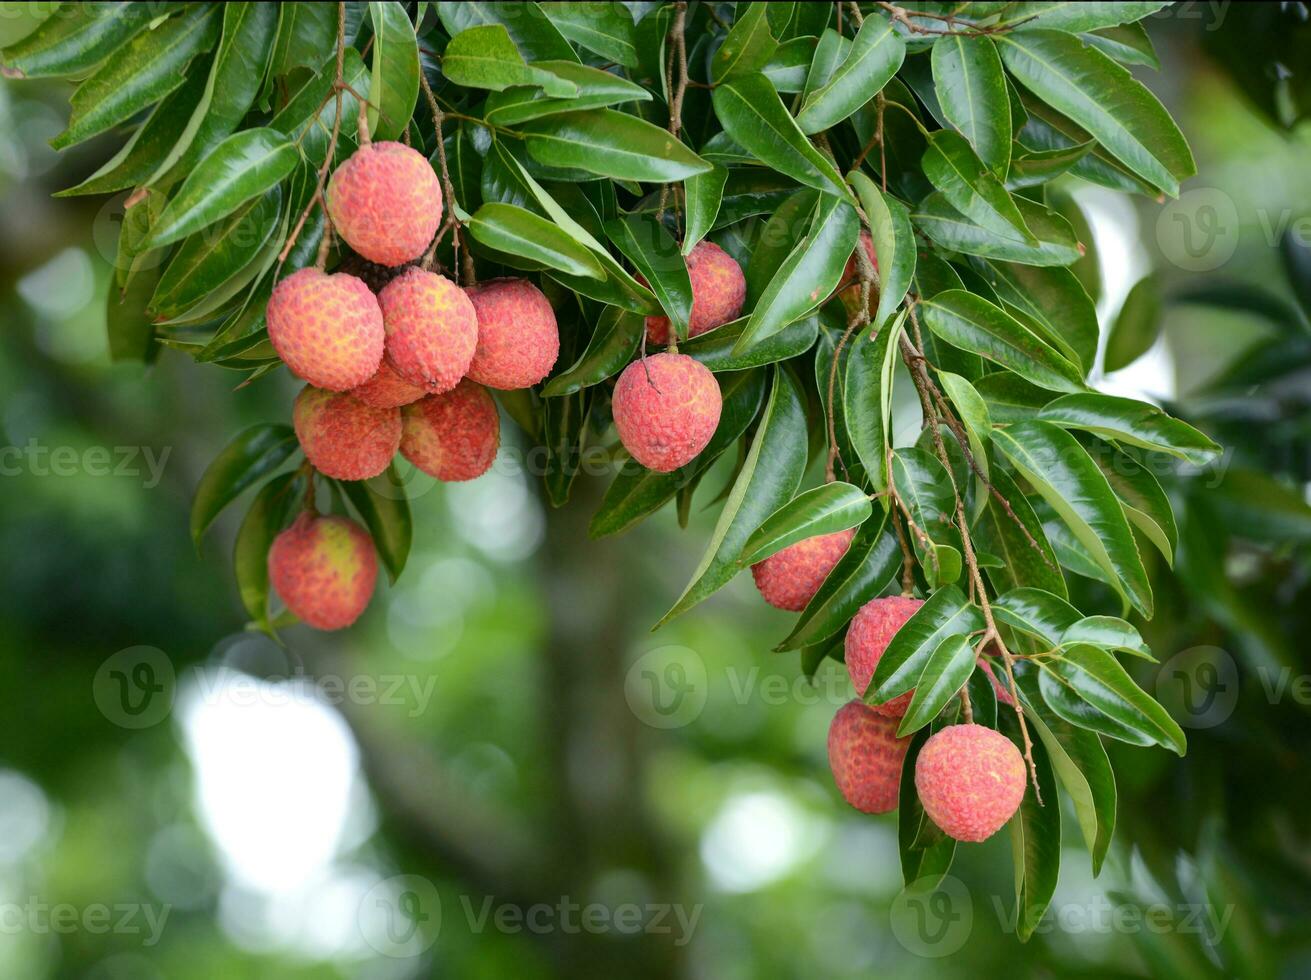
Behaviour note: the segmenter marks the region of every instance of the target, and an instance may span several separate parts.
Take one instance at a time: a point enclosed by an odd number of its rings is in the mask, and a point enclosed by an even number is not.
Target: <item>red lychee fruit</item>
[[[839,297],[849,317],[856,316],[860,307],[860,265],[854,250],[844,268],[841,280],[835,292]],[[863,248],[876,273],[879,267],[870,233],[862,229],[859,238],[859,247]],[[871,283],[868,304],[869,311],[872,317],[877,309],[879,297],[878,283]]]
[[[901,773],[910,738],[896,738],[897,720],[880,715],[861,700],[854,699],[840,708],[832,721],[828,736],[829,763],[839,790],[846,801],[860,811],[873,814],[889,812],[897,808]]]
[[[443,202],[439,179],[429,161],[419,152],[398,142],[376,142],[360,148],[331,175],[326,194],[326,208],[335,229],[352,249],[367,260],[386,266],[397,266],[419,257],[429,245],[440,223]]]
[[[347,274],[328,275],[315,268],[303,268],[279,282],[272,292],[265,312],[270,344],[294,374],[314,386],[332,391],[346,391],[365,382],[375,373],[383,356],[384,334],[382,314],[377,300],[364,282]]]
[[[439,480],[453,482],[474,479],[487,471],[494,461],[499,444],[499,417],[495,403],[487,390],[466,378],[449,392],[431,395],[403,409],[403,434],[401,440],[401,453],[416,467]]]
[[[368,405],[378,408],[397,408],[417,401],[427,393],[424,388],[411,384],[394,371],[385,356],[375,375],[368,381],[348,393]]]
[[[746,284],[742,268],[727,252],[713,242],[703,241],[695,245],[686,259],[692,290],[693,300],[689,318],[688,337],[693,337],[739,317],[745,300]],[[663,346],[669,342],[670,322],[667,317],[648,316],[646,320],[648,343]]]
[[[368,605],[376,583],[378,564],[372,540],[366,530],[354,521],[342,516],[322,516],[306,511],[275,538],[268,555],[269,581],[289,610],[310,626],[322,630],[337,630],[351,625]]]
[[[922,600],[898,596],[871,599],[858,610],[850,625],[845,641],[845,661],[849,673],[858,693],[864,695],[879,660],[897,632],[923,604]],[[887,716],[899,718],[905,714],[913,695],[913,689],[883,704],[870,706],[876,711]]]
[[[448,391],[456,385],[468,370],[478,342],[478,325],[473,305],[463,290],[443,276],[414,267],[392,280],[378,295],[386,334],[385,358],[403,379],[432,393]]]
[[[657,472],[670,472],[688,463],[705,448],[717,428],[722,408],[722,397],[718,383],[708,368],[688,355],[659,353],[630,364],[621,375],[614,389],[612,403],[614,422],[623,446],[639,464]]]
[[[847,550],[855,533],[854,527],[840,531],[812,537],[796,543],[753,565],[751,571],[757,588],[768,603],[776,608],[789,611],[800,611],[811,601],[825,579]]]
[[[373,407],[347,393],[334,393],[307,385],[296,398],[293,409],[293,426],[306,457],[315,468],[326,476],[344,480],[364,480],[378,475],[385,470],[400,445],[402,427],[399,409]]]
[[[1003,734],[979,724],[961,724],[946,727],[929,738],[918,755],[915,770],[916,789],[926,813],[945,834],[959,841],[977,842],[985,840],[1007,823],[1017,810],[1024,796],[1027,776],[1024,760],[1014,743]]]
[[[524,279],[502,278],[480,283],[466,290],[477,317],[477,346],[466,376],[478,383],[495,389],[508,390],[530,387],[545,378],[553,366],[559,353],[559,334],[554,312],[544,294],[536,286]]]

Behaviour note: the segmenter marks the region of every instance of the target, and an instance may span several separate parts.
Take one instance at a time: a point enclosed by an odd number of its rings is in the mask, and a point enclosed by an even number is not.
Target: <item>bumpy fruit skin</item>
[[[910,739],[896,737],[897,720],[880,715],[858,698],[840,707],[831,724],[828,736],[829,763],[839,790],[846,801],[860,811],[873,814],[887,813],[897,808],[901,774]]]
[[[482,385],[501,390],[511,390],[529,387],[545,378],[553,366],[559,353],[559,334],[554,312],[542,291],[525,279],[504,278],[481,283],[466,290],[477,317],[477,346],[466,376]]]
[[[612,398],[612,411],[615,425],[624,447],[638,463],[656,472],[670,472],[688,463],[704,449],[717,427],[722,409],[722,395],[713,374],[704,365],[687,355],[659,353],[630,364],[619,377]]]
[[[1026,786],[1025,762],[1015,744],[999,732],[978,724],[961,724],[947,727],[932,736],[924,745],[917,758],[915,772],[916,789],[926,813],[943,832],[958,841],[977,842],[985,840],[1007,823],[1022,802]]]
[[[493,463],[499,444],[499,417],[495,403],[486,389],[465,378],[452,391],[427,397],[403,409],[403,432],[400,449],[405,458],[425,473],[445,482],[455,482],[473,479],[485,473]]]
[[[351,625],[368,605],[376,582],[378,566],[372,540],[367,532],[354,521],[342,516],[321,516],[307,511],[300,514],[291,526],[277,536],[270,549],[268,559],[270,582],[289,609],[305,623],[319,630],[337,630]]]
[[[688,337],[693,337],[739,317],[745,300],[746,286],[744,274],[739,264],[726,252],[714,243],[702,241],[693,248],[686,261],[692,288],[693,301],[689,319]],[[664,345],[669,342],[670,322],[666,317],[648,316],[646,322],[648,344]]]
[[[266,315],[270,343],[294,375],[319,388],[344,392],[365,382],[376,372],[383,355],[385,337],[382,316],[377,300],[364,282],[347,274],[328,275],[315,268],[305,268],[294,273],[276,285],[267,304]]]
[[[857,692],[863,695],[870,682],[878,662],[896,633],[923,604],[922,600],[898,596],[873,599],[862,606],[852,621],[845,640],[845,659],[847,668]],[[883,704],[870,706],[877,712],[890,717],[899,718],[905,714],[913,695],[913,689]]]
[[[332,174],[326,193],[328,213],[336,230],[351,248],[366,260],[386,266],[397,266],[417,258],[426,250],[440,223],[443,203],[439,180],[429,161],[417,151],[398,142],[377,142],[360,148]]]
[[[373,407],[347,393],[334,393],[306,386],[297,397],[293,409],[293,426],[307,459],[320,472],[329,477],[345,480],[364,480],[384,472],[399,447],[402,427],[399,409]]]
[[[350,391],[351,395],[368,405],[377,408],[397,408],[414,402],[428,394],[424,388],[411,384],[395,372],[384,357],[375,375],[368,381]]]
[[[858,259],[854,251],[844,267],[842,278],[836,291],[849,317],[856,314],[860,307],[860,268]],[[858,244],[863,249],[877,273],[879,266],[875,255],[871,234],[867,231],[861,230]],[[878,285],[871,283],[868,306],[872,317],[876,311],[879,299]]]
[[[803,610],[817,592],[824,580],[848,549],[855,532],[854,528],[802,540],[753,565],[751,570],[757,589],[769,604],[782,610],[797,611]]]
[[[416,267],[409,269],[384,287],[377,298],[383,314],[385,335],[385,358],[401,377],[429,393],[440,393],[454,388],[468,370],[478,342],[478,324],[473,305],[463,290],[443,276]]]

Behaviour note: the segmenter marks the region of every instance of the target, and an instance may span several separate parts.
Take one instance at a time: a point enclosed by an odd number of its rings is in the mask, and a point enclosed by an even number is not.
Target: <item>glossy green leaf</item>
[[[1061,217],[1022,197],[1013,199],[1025,225],[1038,241],[1038,245],[1030,245],[1011,237],[1001,237],[970,220],[954,208],[940,192],[929,195],[912,215],[913,222],[937,244],[949,250],[1006,261],[1041,266],[1067,266],[1080,257],[1079,245],[1070,226]]]
[[[771,514],[748,538],[738,561],[742,567],[752,565],[802,540],[843,530],[859,525],[870,516],[872,509],[868,495],[851,484],[835,481],[804,491]]]
[[[911,534],[912,544],[928,579],[934,587],[955,581],[961,573],[960,535],[952,523],[956,513],[955,503],[956,495],[951,474],[931,452],[917,447],[904,447],[893,451],[890,476],[918,529]],[[927,536],[928,542],[922,540],[921,535]]]
[[[270,63],[266,89],[274,79],[288,75],[297,68],[303,67],[318,71],[324,64],[326,54],[335,50],[338,27],[338,10],[334,5],[317,2],[292,2],[279,4],[280,18]]]
[[[487,24],[469,28],[453,36],[446,49],[442,62],[443,73],[452,83],[468,87],[501,91],[514,86],[535,86],[544,89],[547,95],[556,98],[570,98],[578,94],[576,85],[548,71],[527,65],[503,24]]]
[[[418,97],[420,62],[417,38],[404,5],[396,0],[385,0],[385,2],[370,2],[369,7],[374,34],[371,56],[371,77],[367,111],[370,134],[375,140],[394,140],[401,136],[414,112]],[[453,39],[442,64],[445,70],[457,41]]]
[[[882,492],[888,485],[888,455],[891,445],[891,409],[893,389],[893,371],[898,355],[898,341],[905,319],[904,315],[876,331],[872,324],[864,328],[852,341],[846,364],[843,405],[843,417],[848,437],[875,491]]]
[[[781,331],[762,341],[753,345],[741,354],[735,353],[741,332],[748,322],[747,318],[740,318],[701,334],[680,345],[680,352],[698,360],[715,373],[738,371],[790,359],[802,355],[814,346],[820,329],[818,316],[812,316],[794,322]]]
[[[770,81],[777,92],[793,94],[803,90],[808,72],[813,60],[816,47],[816,37],[801,36],[793,38],[781,44],[760,70]]]
[[[830,128],[848,117],[880,91],[901,65],[905,55],[905,43],[895,30],[891,21],[880,12],[866,15],[845,57],[824,84],[807,95],[797,115],[797,124],[804,133],[814,133]]]
[[[183,84],[187,66],[195,56],[212,47],[218,37],[221,19],[219,5],[198,5],[168,19],[153,29],[140,32],[78,87],[71,97],[72,109],[68,128],[50,143],[57,151],[81,142],[127,120],[158,101]]]
[[[897,729],[897,737],[903,737],[917,731],[930,723],[954,696],[964,687],[975,667],[975,654],[971,640],[967,636],[958,633],[946,636],[929,656],[915,685],[912,699]]]
[[[1186,423],[1171,417],[1153,405],[1134,399],[1093,392],[1082,392],[1059,397],[1042,408],[1037,417],[1058,426],[1086,430],[1102,437],[1170,454],[1199,466],[1208,463],[1220,454],[1222,448],[1203,433]]]
[[[1170,501],[1154,475],[1126,453],[1114,451],[1102,452],[1106,447],[1098,446],[1094,458],[1120,502],[1130,522],[1142,532],[1164,556],[1167,564],[1173,565],[1178,533]]]
[[[1080,367],[1084,377],[1090,372],[1095,362],[1099,331],[1095,305],[1076,276],[1068,269],[976,260],[974,266],[1005,303],[1024,314],[1041,329],[1044,337],[1071,361]]]
[[[1095,145],[1093,140],[1068,146],[1039,150],[1027,150],[1018,146],[1011,160],[1005,183],[1006,189],[1015,190],[1039,186],[1054,180],[1074,167]]]
[[[1028,229],[1018,207],[996,176],[987,169],[963,136],[951,130],[941,130],[930,134],[923,160],[924,173],[952,206],[980,227],[999,237],[1013,239],[1022,244],[1036,246],[1037,240]]]
[[[157,4],[117,2],[71,4],[19,42],[5,48],[3,56],[7,76],[28,78],[74,76],[87,73],[161,14]],[[23,4],[29,8],[53,6],[48,4]]]
[[[1142,65],[1159,71],[1161,67],[1160,62],[1148,33],[1141,23],[1130,23],[1111,27],[1101,28],[1095,31],[1083,34],[1083,39],[1089,44],[1097,48],[1121,63],[1129,65]]]
[[[806,421],[801,392],[789,371],[774,367],[772,389],[745,462],[724,505],[705,552],[686,589],[670,610],[656,623],[657,628],[704,599],[727,583],[739,569],[737,560],[746,542],[763,520],[792,498],[804,472],[807,454]]]
[[[948,290],[922,302],[924,322],[932,332],[954,346],[980,355],[1019,375],[1032,383],[1051,390],[1073,392],[1083,388],[1081,370],[1063,357],[1044,340],[1007,313],[980,296],[961,290]]]
[[[501,252],[522,257],[536,263],[574,275],[597,279],[604,278],[605,272],[592,252],[545,218],[526,209],[509,204],[493,202],[484,204],[465,222],[470,234],[478,241]]]
[[[988,576],[998,591],[1023,587],[1031,587],[1047,591],[1063,598],[1067,595],[1067,588],[1052,547],[1032,507],[1002,467],[990,466],[990,481],[1007,504],[1002,504],[995,495],[990,495],[974,529],[976,545],[1000,557],[1001,567],[988,569]]]
[[[51,2],[44,0],[44,2],[7,2],[0,5],[0,43],[0,47],[7,48],[22,41],[43,27],[49,28],[52,16],[63,5],[59,2]]]
[[[961,376],[948,372],[939,371],[937,377],[942,389],[955,408],[965,430],[971,454],[986,478],[990,470],[986,445],[991,433],[991,421],[986,402],[970,382]]]
[[[943,113],[949,121],[972,145],[980,160],[998,176],[1005,176],[1010,163],[1012,135],[1010,101],[1000,57],[992,40],[987,37],[965,37],[957,35],[940,39],[932,46],[932,78]]]
[[[850,196],[834,164],[814,147],[783,104],[769,80],[763,75],[756,73],[730,79],[713,89],[712,98],[715,111],[725,132],[748,152],[767,166],[808,186],[843,197]]]
[[[1009,823],[1012,857],[1015,870],[1016,900],[1015,918],[1016,938],[1026,943],[1042,923],[1058,882],[1061,857],[1061,812],[1054,773],[1043,742],[1039,740],[1031,744],[1030,752],[1037,783],[1037,792],[1029,785],[1016,814]],[[999,729],[1018,746],[1023,746],[1024,737],[1019,728],[1019,719],[1008,710],[999,717]]]
[[[639,64],[633,18],[622,4],[606,2],[574,2],[565,4],[557,3],[545,3],[541,9],[546,16],[565,37],[608,61],[630,68],[637,68]]]
[[[1132,625],[1120,618],[1108,616],[1089,616],[1069,625],[1060,636],[1060,645],[1064,647],[1076,644],[1086,644],[1110,651],[1120,650],[1148,660],[1155,660],[1139,633]]]
[[[879,660],[864,699],[871,704],[881,704],[912,689],[923,672],[925,666],[943,640],[952,635],[968,634],[983,627],[983,620],[980,612],[955,585],[948,585],[934,592],[895,635]]]
[[[1089,3],[1076,0],[1063,0],[1063,2],[1023,2],[1006,4],[1004,14],[995,22],[997,26],[1012,26],[1019,31],[1050,30],[1077,33],[1100,29],[1145,18],[1169,5],[1167,0],[1149,0],[1145,2],[1105,2]]]
[[[552,115],[625,103],[650,101],[652,96],[646,89],[619,76],[599,69],[566,61],[542,61],[533,63],[532,68],[546,71],[577,86],[577,94],[569,98],[554,98],[535,86],[519,86],[488,94],[482,115],[488,122],[509,126]]]
[[[162,271],[162,256],[156,251],[142,252],[138,245],[150,232],[162,209],[162,194],[149,194],[126,211],[120,233],[114,280],[109,284],[106,301],[106,322],[109,353],[112,361],[144,362],[151,360],[157,351],[154,327],[147,315],[146,310]]]
[[[366,481],[336,481],[356,512],[365,523],[389,579],[394,584],[406,565],[411,546],[412,536],[412,518],[405,486],[392,463],[384,473]]]
[[[337,111],[336,100],[330,98],[335,77],[335,55],[322,66],[318,77],[311,78],[269,122],[268,127],[287,134],[299,146],[306,161],[313,167],[319,167],[325,159]],[[357,132],[360,102],[351,91],[343,91],[341,135],[336,157],[339,163],[354,149],[349,137]],[[343,80],[354,92],[367,93],[370,86],[369,74],[359,54],[352,48],[346,48],[343,61]]]
[[[639,315],[614,307],[607,307],[601,316],[585,351],[569,368],[551,379],[542,390],[543,397],[556,397],[570,394],[599,383],[616,374],[625,367],[636,351],[645,328],[644,319]]]
[[[987,404],[994,424],[1004,424],[1033,418],[1042,407],[1057,396],[1052,391],[1037,386],[1008,371],[996,371],[981,376],[973,383]]]
[[[994,430],[993,442],[1056,511],[1097,564],[1109,576],[1114,579],[1123,595],[1146,617],[1152,615],[1152,590],[1125,515],[1100,469],[1071,435],[1057,426],[1045,421],[1027,421]]]
[[[725,167],[715,166],[710,170],[691,176],[685,180],[685,227],[681,253],[687,256],[715,225],[722,203],[729,172]]]
[[[831,27],[827,27],[820,36],[802,88],[802,103],[828,82],[837,68],[847,56],[852,42]]]
[[[239,528],[234,545],[233,568],[243,606],[258,626],[266,631],[271,630],[269,620],[271,596],[268,571],[268,552],[275,538],[301,504],[305,491],[305,477],[297,471],[275,476],[265,484],[253,500]]]
[[[516,48],[529,61],[557,60],[578,61],[576,53],[557,27],[546,17],[540,4],[533,2],[475,2],[471,0],[464,0],[458,3],[436,3],[435,8],[448,35],[453,37],[472,28],[484,25],[498,25],[504,28]]]
[[[745,269],[746,289],[746,306],[753,307],[788,257],[803,241],[805,232],[813,224],[814,213],[821,195],[810,189],[800,189],[793,192],[770,216],[762,228]]]
[[[880,277],[879,305],[873,319],[874,324],[883,324],[904,299],[915,276],[917,247],[908,211],[901,202],[883,192],[863,173],[854,170],[848,176],[870,223],[872,239]]]
[[[778,48],[778,43],[771,34],[768,18],[769,3],[755,2],[747,5],[736,21],[711,61],[711,71],[712,81],[717,83],[729,78],[758,71],[763,68]]]
[[[628,215],[623,218],[606,222],[604,226],[607,236],[643,276],[673,326],[679,340],[686,339],[693,301],[692,287],[686,262],[676,242],[661,223],[652,216]]]
[[[1065,598],[1037,588],[1021,587],[1002,593],[993,601],[992,608],[997,621],[1036,637],[1052,649],[1058,646],[1065,631],[1082,619],[1081,614]]]
[[[611,109],[594,109],[555,115],[532,121],[524,126],[527,150],[534,159],[549,166],[579,169],[620,180],[673,181],[711,170],[712,166],[667,131],[634,116]]]
[[[217,516],[247,488],[275,471],[295,452],[299,445],[295,434],[289,425],[261,423],[244,430],[229,443],[209,465],[196,488],[192,504],[190,523],[192,537],[198,549],[203,534]]]
[[[177,241],[230,214],[244,203],[266,192],[290,174],[299,159],[298,149],[283,134],[269,128],[255,128],[241,131],[229,137],[189,175],[165,209],[144,247],[153,248]]]
[[[1104,357],[1104,369],[1108,372],[1116,371],[1134,362],[1154,346],[1161,329],[1161,300],[1158,279],[1153,275],[1148,275],[1135,284],[1127,295],[1112,325]]]
[[[1197,173],[1190,149],[1172,119],[1153,94],[1124,68],[1100,51],[1061,31],[1031,30],[997,37],[1006,67],[1021,84],[1092,134],[1107,150],[1139,176],[1171,196],[1178,196],[1179,182]]]

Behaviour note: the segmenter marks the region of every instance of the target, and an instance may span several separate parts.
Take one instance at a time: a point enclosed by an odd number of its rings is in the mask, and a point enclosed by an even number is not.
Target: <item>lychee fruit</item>
[[[378,475],[386,469],[400,445],[402,429],[400,413],[396,408],[376,408],[346,393],[336,393],[308,386],[298,395],[293,406],[293,427],[307,459],[320,472],[329,477],[345,480],[364,480]]]
[[[985,840],[1007,823],[1017,810],[1024,796],[1027,778],[1024,760],[1014,743],[1003,734],[977,723],[947,726],[929,738],[918,755],[915,770],[916,790],[926,813],[945,834],[959,841],[976,842]]]
[[[839,790],[846,801],[860,811],[873,814],[889,812],[897,808],[901,774],[910,739],[896,737],[897,720],[880,715],[861,700],[854,699],[840,708],[832,721],[828,736],[829,763]]]
[[[768,603],[776,608],[789,611],[803,610],[817,592],[825,579],[848,549],[855,532],[854,527],[841,531],[815,536],[796,543],[753,565],[751,571],[757,588]]]
[[[342,273],[329,275],[313,267],[299,270],[276,284],[265,311],[270,344],[295,375],[318,388],[344,392],[366,382],[377,371],[384,349],[383,317],[376,298],[361,279]]]
[[[428,392],[423,388],[409,383],[395,371],[384,357],[375,375],[368,381],[348,393],[368,405],[378,408],[397,408],[414,402],[425,396]]]
[[[514,278],[493,279],[466,289],[476,313],[477,325],[477,346],[466,376],[480,384],[499,390],[513,390],[532,386],[548,375],[559,354],[559,333],[554,312],[545,295],[528,280]]]
[[[439,480],[453,482],[474,479],[487,471],[494,461],[499,445],[499,417],[495,403],[487,390],[466,378],[449,392],[431,395],[403,408],[403,434],[401,440],[401,453],[417,468]]]
[[[849,317],[854,317],[860,310],[860,263],[854,250],[844,268],[841,280],[835,291],[843,304]],[[878,263],[870,233],[862,229],[859,238],[859,247],[863,248],[875,271],[878,272]],[[876,312],[879,299],[878,283],[871,283],[868,306],[871,317]]]
[[[397,266],[417,258],[426,250],[440,223],[443,202],[439,179],[429,161],[419,152],[398,142],[377,142],[361,147],[331,175],[326,194],[326,208],[335,229],[352,249],[365,259],[386,266]]]
[[[367,607],[376,583],[378,564],[372,540],[366,530],[354,521],[344,516],[322,516],[305,510],[275,538],[267,557],[270,582],[289,610],[310,626],[322,630],[337,630],[351,625]]]
[[[378,295],[386,336],[384,357],[402,378],[430,393],[444,392],[453,388],[468,370],[478,342],[478,324],[473,305],[464,291],[443,276],[414,266],[392,280]]]
[[[703,241],[695,245],[686,259],[693,299],[689,318],[688,337],[694,337],[737,318],[741,313],[745,299],[746,285],[744,274],[738,262],[719,246],[711,242]],[[648,344],[664,345],[669,342],[670,322],[666,316],[648,316],[646,322]]]
[[[715,432],[722,409],[722,397],[718,383],[708,368],[688,355],[659,353],[632,363],[624,370],[615,386],[612,399],[612,414],[621,441],[629,453],[639,464],[657,472],[670,472],[688,463],[704,449]]]
[[[858,693],[864,695],[880,659],[897,632],[923,604],[922,600],[899,596],[872,599],[860,608],[851,622],[845,640],[845,658],[847,669]],[[875,711],[890,717],[899,718],[905,714],[913,695],[913,689],[883,704],[872,706]]]

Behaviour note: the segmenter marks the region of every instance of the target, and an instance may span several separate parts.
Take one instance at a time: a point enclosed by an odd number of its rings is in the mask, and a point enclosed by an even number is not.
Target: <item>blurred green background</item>
[[[902,896],[894,817],[864,817],[841,802],[827,770],[826,727],[852,692],[842,667],[828,660],[812,688],[793,654],[770,654],[791,619],[764,606],[746,577],[655,635],[647,631],[681,589],[713,522],[698,512],[685,532],[668,511],[623,537],[591,542],[585,528],[605,480],[582,478],[568,507],[551,513],[512,453],[474,485],[411,483],[417,538],[407,571],[345,635],[288,630],[284,650],[245,630],[228,557],[238,515],[227,513],[197,557],[187,532],[190,494],[209,459],[244,425],[287,417],[296,386],[284,371],[234,392],[240,377],[166,352],[152,368],[109,365],[103,315],[123,200],[50,198],[94,169],[115,149],[113,136],[57,158],[45,143],[63,126],[67,86],[0,82],[0,319],[0,714],[0,977],[671,977],[1311,977],[1311,660],[1303,646],[1311,620],[1311,412],[1311,134],[1300,118],[1308,52],[1303,4],[1180,4],[1147,21],[1164,70],[1144,75],[1190,136],[1201,174],[1175,203],[1136,202],[1086,184],[1069,187],[1088,224],[1104,340],[1137,282],[1122,327],[1151,350],[1100,385],[1160,401],[1225,444],[1225,457],[1207,472],[1164,474],[1182,526],[1177,568],[1156,567],[1157,619],[1139,626],[1163,663],[1135,665],[1138,680],[1168,703],[1190,735],[1186,759],[1110,744],[1121,797],[1114,854],[1095,881],[1068,812],[1064,869],[1047,922],[1027,945],[1015,941],[1009,835],[961,850],[941,898],[920,906]],[[1097,583],[1079,580],[1092,609],[1118,611]]]

